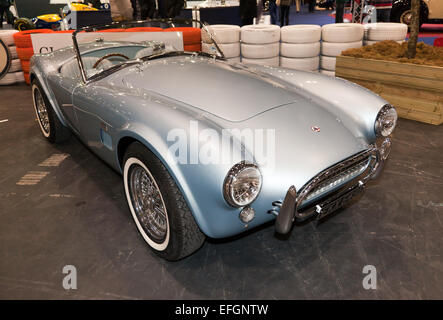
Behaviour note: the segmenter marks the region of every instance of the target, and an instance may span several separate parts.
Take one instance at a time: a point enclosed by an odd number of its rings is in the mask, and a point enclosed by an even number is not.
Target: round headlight
[[[397,113],[394,107],[390,105],[386,105],[382,107],[382,108],[379,112],[376,119],[375,124],[375,131],[377,136],[382,136],[386,137],[390,135],[393,131],[396,125],[398,117]]]
[[[226,202],[234,207],[243,207],[253,202],[259,194],[262,184],[262,176],[260,171],[256,165],[242,161],[230,169],[224,181],[223,191]]]

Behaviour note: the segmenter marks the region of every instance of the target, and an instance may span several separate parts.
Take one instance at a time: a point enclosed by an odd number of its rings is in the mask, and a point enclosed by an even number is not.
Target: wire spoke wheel
[[[139,221],[143,229],[152,240],[158,243],[162,243],[166,237],[168,229],[168,225],[166,209],[161,193],[153,177],[141,166],[137,164],[133,164],[129,170],[128,178],[130,195],[133,207]]]
[[[48,111],[45,102],[41,93],[39,89],[35,89],[34,92],[34,98],[36,113],[42,129],[46,135],[50,135],[50,123]]]

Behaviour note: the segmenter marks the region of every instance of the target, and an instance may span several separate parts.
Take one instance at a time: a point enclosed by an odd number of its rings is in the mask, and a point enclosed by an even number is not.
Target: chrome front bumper
[[[374,145],[367,149],[342,161],[339,163],[321,172],[313,178],[307,183],[297,192],[295,187],[291,186],[288,190],[278,213],[275,225],[276,231],[281,234],[285,234],[289,232],[294,221],[303,221],[316,215],[317,219],[321,219],[341,207],[355,196],[363,191],[366,182],[370,179],[376,178],[382,170],[385,161],[389,154],[391,143],[391,139],[387,138],[378,147]],[[334,178],[352,171],[353,168],[359,166],[367,161],[364,170],[356,176],[309,203],[306,201],[311,193],[329,181],[334,181]]]

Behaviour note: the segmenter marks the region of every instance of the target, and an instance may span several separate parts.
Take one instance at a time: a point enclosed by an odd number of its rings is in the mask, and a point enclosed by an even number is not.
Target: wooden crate
[[[378,60],[339,56],[336,63],[336,76],[349,80],[365,87],[378,94],[396,107],[400,117],[433,124],[438,125],[443,123],[443,67],[437,67],[395,62]]]

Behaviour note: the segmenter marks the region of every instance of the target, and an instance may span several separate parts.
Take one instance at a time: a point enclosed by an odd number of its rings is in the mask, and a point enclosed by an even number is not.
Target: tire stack
[[[1,30],[0,33],[0,85],[9,85],[17,83],[24,82],[24,78],[21,65],[17,55],[17,47],[16,49],[13,35],[18,32],[14,30]]]
[[[363,25],[351,23],[339,23],[335,24],[330,24],[322,26],[322,39],[320,63],[321,68],[320,72],[331,76],[335,76],[336,57],[340,55],[342,51],[352,48],[359,48],[363,46],[364,29]]]
[[[275,25],[249,25],[241,27],[241,49],[242,63],[251,64],[255,64],[271,66],[279,66],[280,33],[280,27]]]
[[[319,67],[320,42],[321,36],[321,27],[317,25],[294,25],[290,26],[281,27],[280,66],[292,69],[308,71],[318,71]]]
[[[372,24],[366,24],[364,28],[365,28],[364,39],[364,45],[371,45],[377,42],[388,40],[396,41],[396,42],[400,43],[404,42],[407,35],[408,29],[407,24],[397,23],[374,23]]]
[[[30,84],[29,74],[30,64],[30,60],[34,53],[33,48],[31,37],[31,34],[44,33],[52,33],[55,31],[48,29],[38,29],[34,30],[30,30],[18,32],[13,34],[15,44],[17,48],[17,55],[21,62],[22,69],[24,74],[25,83]]]
[[[230,61],[236,62],[240,62],[240,27],[235,25],[212,25],[207,27],[209,32],[213,35],[215,41],[223,52],[224,56]],[[213,54],[217,54],[217,50],[213,43],[213,42],[205,29],[202,29],[202,52]]]

